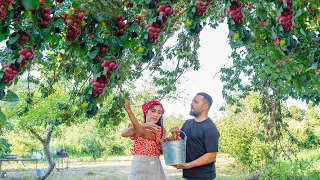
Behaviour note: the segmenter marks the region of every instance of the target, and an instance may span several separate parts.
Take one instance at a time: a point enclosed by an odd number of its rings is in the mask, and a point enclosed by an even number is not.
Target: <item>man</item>
[[[186,163],[184,164],[175,165],[174,167],[178,169],[183,169],[183,180],[215,180],[216,176],[216,172],[215,165],[216,155],[218,151],[218,140],[220,135],[215,125],[212,120],[208,116],[208,112],[212,104],[212,100],[211,96],[206,93],[200,92],[193,99],[191,105],[190,115],[195,117],[194,119],[190,119],[185,122],[180,130],[186,133],[187,138],[186,149]],[[179,128],[174,128],[170,131],[173,133],[179,133]],[[180,133],[181,137],[184,138],[183,133]]]

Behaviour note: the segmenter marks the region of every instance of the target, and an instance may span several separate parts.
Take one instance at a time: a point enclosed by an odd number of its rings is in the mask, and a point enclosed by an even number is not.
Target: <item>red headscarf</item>
[[[165,111],[162,104],[161,105],[160,101],[156,100],[151,100],[147,102],[142,105],[142,108],[144,116],[146,116],[148,110],[151,106],[157,104],[155,105],[159,105],[162,109],[162,113],[163,115]]]

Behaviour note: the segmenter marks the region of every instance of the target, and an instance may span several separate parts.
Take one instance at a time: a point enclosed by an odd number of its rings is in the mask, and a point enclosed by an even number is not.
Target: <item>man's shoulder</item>
[[[187,125],[185,124],[189,124],[193,122],[195,120],[193,119],[188,119],[186,120],[185,120],[184,124]]]
[[[204,121],[203,126],[204,127],[207,129],[213,129],[217,130],[217,128],[215,124],[212,119],[208,118],[208,119]]]
[[[212,119],[208,118],[207,119],[203,121],[203,124],[207,126],[209,125],[210,126],[215,126],[215,124]]]
[[[189,127],[192,122],[194,119],[188,119],[184,121],[182,128],[184,128]]]

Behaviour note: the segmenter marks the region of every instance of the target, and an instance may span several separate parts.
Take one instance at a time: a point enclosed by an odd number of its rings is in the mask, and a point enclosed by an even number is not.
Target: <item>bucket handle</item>
[[[187,140],[187,136],[184,131],[181,130],[179,131],[183,133],[185,138],[184,139],[186,145]]]

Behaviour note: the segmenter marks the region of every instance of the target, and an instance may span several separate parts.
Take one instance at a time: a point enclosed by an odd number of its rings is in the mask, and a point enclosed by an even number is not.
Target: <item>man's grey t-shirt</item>
[[[201,122],[198,122],[194,119],[190,119],[185,122],[181,129],[182,131],[186,133],[187,138],[186,153],[186,161],[187,163],[199,158],[203,155],[210,152],[218,152],[218,140],[220,135],[215,125],[212,120],[209,118]],[[190,180],[213,180],[216,176],[216,171],[215,167],[214,162],[201,166],[183,170],[183,178]],[[182,132],[180,137],[184,138],[184,134]]]

